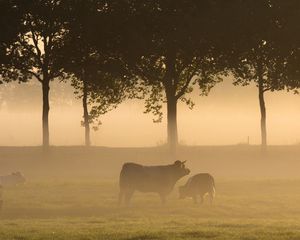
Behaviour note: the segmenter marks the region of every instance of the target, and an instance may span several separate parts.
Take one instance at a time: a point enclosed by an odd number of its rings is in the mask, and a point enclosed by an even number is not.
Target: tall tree
[[[75,93],[82,99],[83,111],[83,119],[82,124],[85,129],[85,146],[91,145],[90,132],[90,125],[94,124],[94,129],[97,129],[97,124],[100,116],[113,109],[129,95],[134,86],[134,78],[129,76],[129,72],[116,53],[116,44],[115,39],[118,34],[118,29],[111,23],[122,20],[111,13],[114,11],[111,5],[114,1],[85,0],[79,0],[72,3],[72,14],[68,21],[68,33],[65,39],[65,43],[62,49],[61,60],[61,64],[64,68],[64,71],[72,75],[72,84],[76,90]],[[91,105],[90,111],[88,104]]]
[[[17,41],[9,47],[9,55],[11,59],[9,66],[7,66],[6,71],[4,75],[6,79],[18,79],[24,81],[34,78],[38,80],[42,86],[43,103],[42,120],[42,132],[43,146],[49,146],[49,109],[50,111],[49,98],[50,82],[56,78],[63,76],[63,72],[56,59],[57,53],[62,46],[64,37],[66,31],[64,17],[68,15],[67,9],[61,0],[38,0],[34,1],[30,1],[23,10],[22,23],[21,27],[23,34],[19,34]]]
[[[282,35],[282,25],[284,21],[283,15],[279,15],[279,10],[282,6],[283,0],[278,2],[266,0],[256,2],[252,1],[238,1],[236,7],[237,14],[232,22],[234,26],[234,30],[233,36],[239,36],[232,42],[235,43],[233,52],[234,64],[232,71],[235,78],[234,84],[244,86],[248,85],[253,81],[258,89],[258,97],[261,116],[260,127],[261,125],[261,146],[264,151],[267,145],[267,124],[266,122],[267,116],[265,100],[265,93],[268,91],[277,91],[285,89],[289,86],[291,87],[286,69],[288,60],[292,51],[283,51],[278,42],[278,36]]]
[[[154,121],[160,121],[162,117],[161,109],[165,102],[167,106],[167,128],[168,144],[173,155],[175,155],[178,142],[177,117],[177,104],[179,100],[185,102],[189,107],[193,107],[193,101],[186,95],[192,92],[195,85],[199,86],[202,94],[206,94],[220,79],[216,74],[222,72],[224,66],[219,61],[221,55],[216,49],[214,44],[218,30],[213,28],[217,26],[218,13],[220,1],[157,1],[129,1],[129,7],[123,7],[119,9],[129,9],[129,15],[124,22],[128,27],[121,28],[123,38],[125,53],[128,57],[127,61],[133,72],[143,80],[143,85],[146,86],[146,112],[153,112],[158,118]]]

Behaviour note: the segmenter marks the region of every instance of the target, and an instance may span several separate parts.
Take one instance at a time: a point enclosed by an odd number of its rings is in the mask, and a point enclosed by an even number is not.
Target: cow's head
[[[184,161],[176,160],[173,165],[174,165],[175,170],[176,172],[176,176],[177,174],[178,178],[180,178],[189,174],[190,172],[190,170],[189,169],[185,167],[185,162],[187,161]]]
[[[21,184],[25,183],[26,180],[24,176],[19,172],[13,172],[11,175],[13,176],[15,184],[16,183],[17,184]]]

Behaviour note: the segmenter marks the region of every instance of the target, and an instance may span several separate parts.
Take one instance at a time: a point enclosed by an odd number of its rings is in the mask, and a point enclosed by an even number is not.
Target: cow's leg
[[[120,206],[122,203],[124,196],[124,190],[120,189],[118,200],[118,205]]]
[[[198,200],[197,195],[196,194],[192,196],[194,204],[197,204]]]
[[[134,190],[127,190],[125,193],[125,205],[128,206],[129,206],[130,202],[131,199],[134,192]]]
[[[200,204],[203,204],[204,200],[204,194],[200,194]]]
[[[165,194],[160,193],[160,195],[159,193],[162,205],[165,205],[166,201],[166,197]]]
[[[209,196],[210,204],[212,205],[214,197],[214,191],[210,191],[212,192],[209,192]]]

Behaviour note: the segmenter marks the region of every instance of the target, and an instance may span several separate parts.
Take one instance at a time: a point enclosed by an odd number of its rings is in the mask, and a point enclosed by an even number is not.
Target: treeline
[[[0,16],[0,73],[2,82],[18,81],[25,82],[33,78],[40,82],[43,95],[42,125],[43,129],[43,146],[49,146],[49,130],[48,117],[50,109],[49,102],[50,82],[54,80],[71,81],[77,95],[82,98],[86,145],[90,145],[90,127],[101,115],[114,108],[125,99],[132,98],[145,99],[146,112],[151,112],[156,116],[154,121],[160,121],[162,117],[162,105],[167,105],[168,143],[173,154],[178,143],[177,122],[177,102],[182,101],[192,108],[194,103],[188,96],[196,87],[205,96],[225,76],[233,76],[233,84],[245,86],[252,82],[256,83],[261,114],[261,140],[263,149],[267,146],[266,109],[264,98],[264,92],[284,90],[296,92],[300,85],[300,0],[163,0],[4,0],[0,0],[0,8],[2,12]]]

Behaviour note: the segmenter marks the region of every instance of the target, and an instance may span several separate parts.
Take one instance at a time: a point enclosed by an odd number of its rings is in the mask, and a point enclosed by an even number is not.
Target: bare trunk
[[[43,141],[43,147],[49,147],[49,120],[48,122],[50,106],[49,105],[49,91],[50,89],[49,84],[49,80],[45,79],[44,80],[42,84],[43,103],[42,121],[43,137],[42,135]]]
[[[165,88],[165,89],[167,100],[167,124],[168,144],[170,152],[170,156],[174,161],[176,157],[176,151],[178,143],[177,120],[177,104],[176,91],[177,83],[175,80],[176,71],[175,64],[176,55],[174,50],[170,47],[167,51],[166,64]]]
[[[262,149],[266,149],[267,145],[267,137],[266,120],[266,109],[265,105],[264,96],[263,79],[262,76],[259,76],[259,100],[261,116],[261,143]]]
[[[168,144],[170,149],[171,155],[172,156],[175,158],[176,154],[176,149],[178,144],[178,140],[177,121],[177,101],[175,97],[169,97],[167,100],[167,118],[168,140]]]
[[[88,106],[87,102],[88,94],[87,84],[85,80],[83,78],[83,102],[82,100],[84,113],[83,117],[84,119],[85,137],[85,144],[86,146],[90,146],[91,145],[90,136],[90,130],[89,117]]]
[[[181,85],[180,78],[180,74],[183,68],[177,65],[176,59],[177,55],[176,51],[176,47],[169,46],[166,52],[166,74],[164,80],[164,84],[167,101],[167,110],[168,138],[168,142],[170,153],[171,158],[176,159],[178,143],[178,139],[177,116],[177,103],[178,99],[184,95],[190,83],[191,79],[186,79],[182,87]]]

